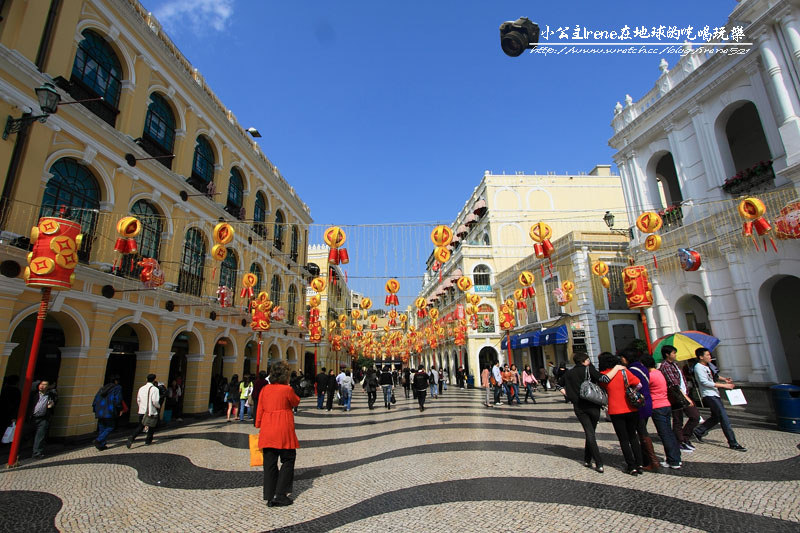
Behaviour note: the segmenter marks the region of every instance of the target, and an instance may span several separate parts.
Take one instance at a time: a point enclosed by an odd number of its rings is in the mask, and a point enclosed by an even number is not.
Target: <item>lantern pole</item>
[[[261,354],[262,348],[262,333],[260,330],[257,335],[257,358],[256,373],[257,375],[260,371]]]
[[[314,367],[315,365],[314,372],[315,376],[317,372],[317,365],[318,367],[317,358],[317,349],[318,345],[319,344],[315,343],[314,352]]]
[[[651,350],[651,339],[649,331],[648,322],[644,310],[640,308],[640,314],[643,326],[646,344],[647,344],[647,350],[649,355],[652,355]]]
[[[507,330],[507,355],[508,363],[509,365],[513,364],[513,355],[511,350],[510,337],[510,330],[511,329]]]
[[[23,432],[23,427],[27,412],[30,396],[30,390],[32,385],[44,323],[50,298],[51,290],[50,286],[41,288],[41,300],[32,342],[19,408],[16,421],[16,426],[9,454],[7,468],[18,467],[18,454]]]

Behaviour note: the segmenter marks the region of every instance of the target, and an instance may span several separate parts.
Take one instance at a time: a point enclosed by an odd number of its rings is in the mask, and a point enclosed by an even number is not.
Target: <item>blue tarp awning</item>
[[[512,350],[519,349],[520,345],[520,335],[511,335],[511,346]],[[501,350],[507,350],[507,341],[508,335],[504,335],[501,340]]]
[[[562,325],[555,327],[546,329],[538,332],[538,337],[535,345],[540,346],[555,344],[566,344],[568,341],[568,333],[566,325]]]

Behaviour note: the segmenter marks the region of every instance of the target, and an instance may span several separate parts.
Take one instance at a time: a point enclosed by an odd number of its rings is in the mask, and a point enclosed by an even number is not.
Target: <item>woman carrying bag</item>
[[[300,403],[300,399],[289,384],[289,368],[285,361],[278,361],[271,366],[270,385],[262,388],[259,399],[255,427],[260,428],[258,445],[263,454],[264,478],[263,497],[269,507],[291,505],[294,501],[287,496],[292,490],[296,452],[299,444],[295,431],[293,409]],[[280,470],[277,465],[278,459],[282,462]]]
[[[603,352],[599,357],[600,372],[608,376],[615,369],[619,370],[608,383],[599,383],[608,393],[608,412],[623,453],[626,463],[626,472],[630,475],[639,475],[643,472],[640,466],[642,462],[641,449],[637,434],[637,428],[639,423],[638,406],[632,405],[629,396],[637,394],[634,389],[640,384],[639,379],[624,368],[620,369],[620,358],[607,352]]]
[[[619,370],[624,369],[622,365],[615,366],[605,375],[598,372],[590,362],[587,354],[582,353],[572,355],[575,366],[565,374],[564,379],[566,398],[572,403],[575,414],[583,428],[585,436],[584,459],[584,466],[591,468],[593,459],[596,471],[600,473],[604,471],[603,463],[596,440],[596,428],[600,418],[601,405],[606,398],[596,392],[594,397],[581,390],[588,388],[583,382],[588,382],[595,385],[609,383]]]

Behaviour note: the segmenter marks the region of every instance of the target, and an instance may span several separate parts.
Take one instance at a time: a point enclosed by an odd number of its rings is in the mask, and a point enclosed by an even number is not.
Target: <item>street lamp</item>
[[[606,211],[603,220],[608,227],[611,232],[617,234],[624,235],[630,239],[633,239],[633,234],[632,229],[623,230],[613,229],[615,217],[610,211]]]
[[[38,120],[42,123],[46,122],[48,116],[57,112],[57,108],[61,98],[54,85],[50,83],[44,83],[43,85],[35,89],[35,91],[41,110],[43,114],[34,116],[29,113],[25,113],[19,118],[15,119],[9,114],[2,137],[4,141],[10,134],[19,132],[22,128],[35,121]]]

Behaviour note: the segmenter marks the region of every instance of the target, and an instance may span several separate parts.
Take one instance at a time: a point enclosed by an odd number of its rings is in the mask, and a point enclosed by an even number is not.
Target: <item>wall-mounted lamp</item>
[[[250,127],[246,130],[252,137],[257,138],[261,138],[262,136],[258,130],[254,127]]]
[[[606,211],[603,220],[608,227],[611,232],[617,234],[624,235],[630,239],[633,239],[633,233],[632,229],[621,230],[613,228],[614,224],[615,217],[610,211]]]
[[[45,83],[34,90],[36,94],[42,113],[41,115],[33,115],[29,112],[16,119],[9,115],[4,130],[2,137],[4,141],[11,134],[20,132],[24,128],[35,121],[45,123],[49,115],[56,113],[59,105],[66,105],[103,100],[103,97],[92,98],[68,102],[61,102],[61,97],[52,83]]]

